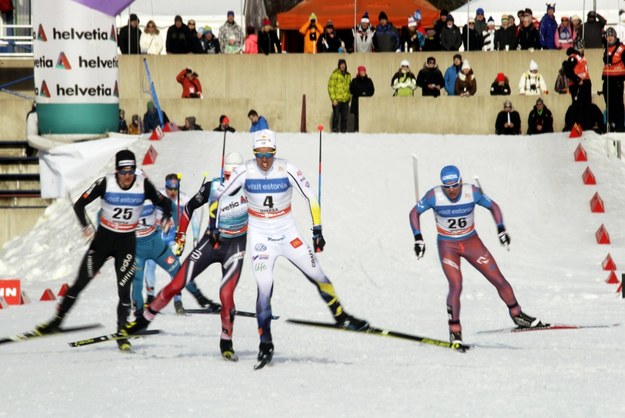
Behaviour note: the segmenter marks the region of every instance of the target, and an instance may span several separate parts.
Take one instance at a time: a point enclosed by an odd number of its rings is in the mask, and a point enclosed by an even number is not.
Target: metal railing
[[[0,26],[0,57],[33,57],[33,38],[32,25],[9,24]]]

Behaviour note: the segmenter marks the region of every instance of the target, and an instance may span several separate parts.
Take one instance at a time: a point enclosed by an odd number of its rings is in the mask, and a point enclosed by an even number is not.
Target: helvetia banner
[[[85,1],[79,2],[71,0],[33,0],[34,74],[39,130],[42,135],[51,134],[97,134],[117,131],[119,106],[118,78],[117,35],[115,24],[115,16],[102,11]]]

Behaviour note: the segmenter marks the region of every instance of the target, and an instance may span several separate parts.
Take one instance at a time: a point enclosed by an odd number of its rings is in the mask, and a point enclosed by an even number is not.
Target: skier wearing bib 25
[[[108,257],[114,257],[119,301],[117,308],[117,322],[118,330],[124,330],[131,306],[131,287],[135,272],[136,230],[139,225],[144,202],[147,198],[163,210],[165,224],[172,215],[170,200],[162,195],[144,175],[136,172],[136,157],[130,150],[121,150],[116,155],[116,172],[99,179],[86,191],[81,196],[74,205],[74,210],[83,228],[83,234],[88,239],[93,238],[80,266],[77,277],[58,306],[56,316],[48,322],[39,325],[35,330],[40,334],[49,334],[58,331],[66,315],[75,303],[78,296],[96,275]],[[92,226],[88,223],[84,207],[98,198],[102,198],[98,229],[94,231]],[[130,350],[131,346],[127,339],[121,339],[116,341],[121,350]]]
[[[460,268],[461,257],[465,258],[474,267],[496,288],[501,299],[507,304],[511,318],[518,327],[535,327],[544,325],[541,321],[524,313],[518,303],[511,286],[499,269],[496,262],[477,234],[474,224],[474,209],[476,204],[490,210],[496,223],[501,244],[507,248],[511,242],[505,228],[502,215],[498,205],[484,194],[476,186],[463,183],[458,168],[451,165],[443,167],[440,174],[442,185],[430,189],[411,211],[409,216],[412,230],[415,240],[415,252],[418,259],[423,258],[425,251],[425,245],[421,232],[419,216],[430,209],[434,210],[438,234],[437,243],[441,265],[449,283],[449,291],[447,299],[450,339],[453,344],[462,342],[462,331],[460,321],[460,296],[462,289],[462,274]]]
[[[331,311],[337,324],[352,329],[366,329],[369,322],[353,317],[345,312],[331,282],[322,270],[315,253],[323,251],[325,243],[322,233],[319,204],[309,182],[298,168],[286,160],[275,158],[276,142],[274,131],[262,130],[253,134],[253,149],[255,158],[236,168],[229,179],[211,196],[212,200],[228,194],[240,187],[244,190],[248,205],[249,220],[248,229],[248,240],[253,272],[257,285],[257,297],[256,310],[260,340],[258,361],[266,365],[272,360],[274,348],[271,331],[271,298],[273,290],[273,269],[277,257],[282,256],[286,258],[301,271],[308,280],[316,286],[321,296]],[[313,244],[315,252],[305,243],[304,239],[297,229],[294,216],[291,211],[291,204],[293,189],[298,190],[308,201],[313,223]]]

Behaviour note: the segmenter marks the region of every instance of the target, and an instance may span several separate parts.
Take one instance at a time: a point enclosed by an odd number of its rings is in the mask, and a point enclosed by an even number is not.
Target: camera
[[[312,31],[314,32],[311,32],[309,36],[311,41],[315,41],[317,39],[317,35],[316,31]]]
[[[531,84],[530,86],[530,90],[536,90],[536,86],[537,88],[536,84]]]

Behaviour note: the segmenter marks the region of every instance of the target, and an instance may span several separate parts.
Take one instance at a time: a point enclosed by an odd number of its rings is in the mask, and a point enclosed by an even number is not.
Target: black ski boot
[[[520,328],[527,328],[544,327],[548,325],[543,323],[538,319],[530,316],[522,312],[518,315],[512,317],[512,319],[516,325]]]
[[[35,327],[35,333],[39,335],[43,335],[52,334],[60,330],[60,326],[64,318],[58,315],[49,321],[45,323],[40,324]]]
[[[231,340],[220,339],[220,349],[222,357],[226,360],[233,361],[238,361],[238,356],[235,352],[233,348],[233,344]]]
[[[368,321],[354,317],[350,315],[343,311],[340,315],[335,318],[337,325],[350,330],[363,331],[369,328],[369,324]]]
[[[197,303],[202,307],[204,307],[210,312],[220,312],[221,308],[221,305],[206,297],[199,290],[198,293],[192,295],[196,298]]]
[[[257,358],[258,362],[254,369],[261,368],[268,364],[272,361],[274,350],[274,346],[272,342],[261,342],[259,346],[259,352]]]

